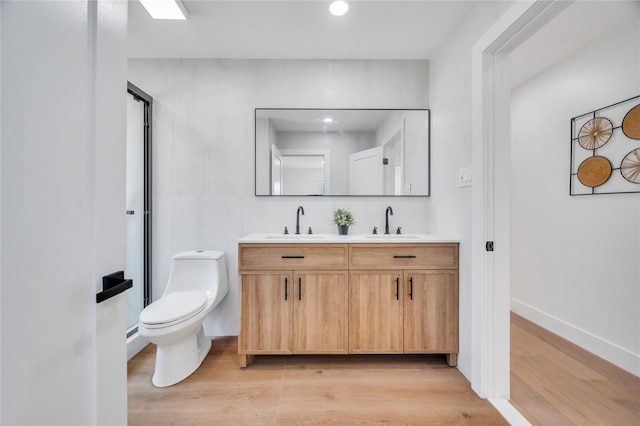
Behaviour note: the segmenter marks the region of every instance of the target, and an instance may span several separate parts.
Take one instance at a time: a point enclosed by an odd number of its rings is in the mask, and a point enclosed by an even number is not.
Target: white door
[[[283,172],[282,159],[282,155],[275,145],[272,145],[271,154],[271,195],[283,195],[283,180],[282,176]]]
[[[382,146],[358,152],[349,155],[349,195],[379,195],[384,193],[384,169],[383,160],[384,148]]]
[[[4,1],[0,3],[2,39],[13,41],[2,44],[2,154],[1,159],[2,186],[1,215],[2,345],[1,403],[2,424],[36,424],[121,425],[127,422],[127,378],[124,293],[97,304],[96,293],[102,290],[102,277],[125,267],[125,115],[127,2],[97,0],[72,1]]]

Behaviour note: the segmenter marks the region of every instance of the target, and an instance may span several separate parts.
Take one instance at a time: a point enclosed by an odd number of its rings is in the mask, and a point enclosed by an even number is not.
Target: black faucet
[[[393,215],[393,211],[391,207],[392,206],[387,206],[385,216],[385,234],[390,234],[389,229],[389,214]]]
[[[304,210],[302,206],[299,206],[297,210],[296,227],[295,235],[296,234],[300,234],[300,228],[299,224],[300,214],[304,215]]]

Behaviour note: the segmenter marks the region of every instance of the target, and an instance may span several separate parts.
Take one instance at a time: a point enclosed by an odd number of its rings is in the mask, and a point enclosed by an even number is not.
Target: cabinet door
[[[242,273],[241,278],[242,294],[241,329],[239,337],[239,353],[266,354],[292,354],[292,349],[293,273]]]
[[[404,314],[404,353],[458,353],[458,271],[445,271],[405,271]]]
[[[348,274],[344,272],[316,272],[294,273],[294,343],[293,352],[297,354],[311,354],[315,353],[334,354],[348,354],[348,291],[347,286]]]
[[[403,332],[402,328],[403,308],[403,283],[401,271],[351,271],[349,277],[349,353],[403,353]]]

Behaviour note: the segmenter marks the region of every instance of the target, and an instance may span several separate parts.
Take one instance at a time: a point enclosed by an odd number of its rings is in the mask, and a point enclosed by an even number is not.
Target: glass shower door
[[[144,219],[145,215],[144,204],[145,170],[144,140],[145,132],[144,109],[145,104],[134,97],[131,93],[127,93],[127,139],[126,162],[126,264],[125,277],[133,279],[133,288],[126,292],[127,298],[127,336],[133,334],[137,329],[139,315],[144,307],[144,243],[145,239],[144,232]]]

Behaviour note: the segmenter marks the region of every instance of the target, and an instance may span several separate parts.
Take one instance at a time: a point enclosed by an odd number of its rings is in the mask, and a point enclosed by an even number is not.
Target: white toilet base
[[[173,385],[183,380],[188,377],[197,370],[208,353],[212,345],[211,339],[205,337],[203,328],[201,325],[198,333],[182,339],[174,344],[166,345],[158,345],[156,355],[155,370],[153,375],[152,382],[156,387],[165,387]]]

